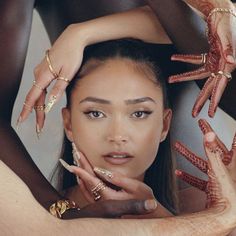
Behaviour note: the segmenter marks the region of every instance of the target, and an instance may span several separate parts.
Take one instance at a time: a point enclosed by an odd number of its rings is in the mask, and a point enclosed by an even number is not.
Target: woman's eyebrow
[[[103,99],[94,97],[87,97],[79,102],[81,103],[79,104],[86,102],[94,102],[102,104],[110,104],[112,103],[108,100]]]
[[[141,103],[145,102],[150,101],[156,104],[155,100],[154,100],[150,97],[141,97],[143,98],[131,99],[125,100],[125,102],[127,105]]]
[[[140,97],[142,98],[132,99],[125,100],[125,104],[128,105],[136,104],[145,102],[149,101],[154,103],[156,104],[155,100],[154,100],[150,97]],[[93,102],[103,104],[111,104],[111,101],[95,97],[87,97],[79,102],[81,103],[79,104],[86,102]]]

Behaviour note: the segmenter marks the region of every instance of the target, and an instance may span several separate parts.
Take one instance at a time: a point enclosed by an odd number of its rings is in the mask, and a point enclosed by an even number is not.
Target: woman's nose
[[[109,128],[108,126],[107,141],[115,143],[120,144],[128,142],[129,138],[127,134],[127,130],[124,125],[123,122],[115,121],[117,122],[112,122],[112,123]]]

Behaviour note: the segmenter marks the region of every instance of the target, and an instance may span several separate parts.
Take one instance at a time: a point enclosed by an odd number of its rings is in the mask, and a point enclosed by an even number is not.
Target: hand
[[[114,200],[109,200],[98,202],[96,202],[85,207],[80,210],[73,209],[66,211],[63,215],[63,219],[84,218],[89,218],[93,217],[98,218],[118,218],[124,215],[133,215],[137,216],[142,215],[149,214],[154,211],[157,207],[156,201],[152,199],[146,200],[135,200],[131,199],[133,200],[124,200],[120,201]]]
[[[236,11],[233,4],[229,4],[228,9],[235,13],[223,12],[217,11],[209,15],[209,13],[213,8],[205,15],[208,29],[208,40],[210,47],[209,53],[198,55],[173,55],[171,59],[173,60],[185,62],[199,65],[203,64],[199,69],[189,72],[172,76],[168,79],[170,83],[202,79],[209,77],[201,91],[193,107],[192,113],[193,117],[196,117],[209,97],[211,97],[208,113],[210,117],[214,116],[222,95],[230,79],[231,73],[236,67],[236,39],[235,41],[236,33]]]
[[[204,135],[209,135],[213,136],[214,140],[213,146],[214,152],[217,152],[217,154],[221,159],[225,166],[228,172],[228,174],[233,182],[235,188],[236,190],[236,176],[235,172],[236,168],[236,133],[234,138],[231,150],[228,150],[218,137],[216,136],[211,127],[205,120],[199,120],[199,125]],[[210,207],[215,201],[213,198],[215,197],[209,188],[211,188],[211,181],[202,180],[182,171],[177,170],[176,175],[186,182],[195,187],[203,191],[207,194],[207,202],[206,207]],[[175,149],[186,158],[190,162],[204,173],[209,175],[209,163],[196,155],[183,145],[179,141],[175,145]]]
[[[49,52],[48,57],[48,61],[46,55],[39,65],[35,68],[34,73],[35,77],[35,81],[32,86],[26,97],[24,105],[17,122],[20,123],[24,121],[29,115],[33,108],[35,108],[36,114],[36,124],[37,133],[40,133],[43,127],[45,118],[44,107],[46,96],[46,90],[51,83],[56,80],[48,96],[49,101],[45,111],[49,111],[52,105],[59,100],[68,84],[80,67],[82,61],[83,55],[83,51],[85,47],[85,41],[82,34],[79,29],[80,25],[78,24],[73,24],[68,26],[64,32],[60,36],[53,45]],[[49,62],[53,70],[54,71],[50,71],[49,66]],[[68,82],[64,81],[68,79]]]

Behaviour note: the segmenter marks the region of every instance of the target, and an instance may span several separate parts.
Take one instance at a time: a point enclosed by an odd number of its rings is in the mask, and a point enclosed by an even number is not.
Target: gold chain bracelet
[[[205,18],[208,23],[209,18],[214,14],[217,13],[227,13],[233,15],[235,17],[236,17],[236,13],[233,9],[223,8],[216,8],[212,9],[206,18]],[[209,30],[207,25],[206,28],[206,34],[208,37]]]
[[[76,207],[79,211],[80,210],[74,201],[68,200],[59,200],[57,201],[50,206],[49,211],[52,215],[56,217],[61,219],[63,214],[68,210],[71,209],[76,209]]]

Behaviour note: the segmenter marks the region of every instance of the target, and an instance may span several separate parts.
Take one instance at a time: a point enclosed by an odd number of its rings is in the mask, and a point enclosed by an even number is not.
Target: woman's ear
[[[161,135],[161,139],[160,142],[164,141],[165,140],[167,135],[169,131],[172,118],[172,110],[170,109],[165,109],[163,113],[163,127]]]
[[[67,137],[69,141],[73,142],[73,136],[71,124],[71,119],[70,110],[68,108],[64,107],[62,110],[62,114],[64,129]]]

